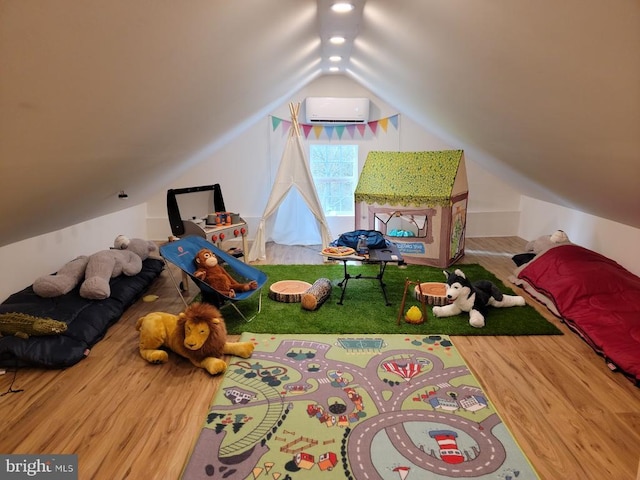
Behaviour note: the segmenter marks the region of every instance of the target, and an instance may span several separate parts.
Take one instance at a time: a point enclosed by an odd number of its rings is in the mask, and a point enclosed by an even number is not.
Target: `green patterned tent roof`
[[[443,151],[408,152],[391,152],[373,151],[369,153],[360,175],[359,181],[354,194],[356,203],[362,201],[370,204],[417,205],[444,206],[449,205],[455,180],[463,154],[463,150],[445,150]]]

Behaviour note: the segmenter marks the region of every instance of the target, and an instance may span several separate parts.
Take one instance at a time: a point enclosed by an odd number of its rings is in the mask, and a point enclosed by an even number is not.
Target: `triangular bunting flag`
[[[378,121],[371,121],[373,122],[369,122],[368,125],[373,133],[375,135],[376,135],[378,123]]]
[[[281,122],[282,121],[280,118],[274,117],[272,115],[272,130],[275,131]]]
[[[319,138],[322,133],[323,129],[323,126],[319,125],[315,125],[313,128],[316,138],[317,139]]]
[[[395,115],[389,118],[393,126],[397,129],[398,127],[398,119],[399,115]]]
[[[365,136],[364,135],[366,129],[366,125],[362,124],[358,124],[357,126],[356,124],[357,129],[361,136]]]
[[[355,129],[355,125],[351,124],[346,126],[347,131],[352,139],[354,137]]]
[[[302,126],[305,138],[308,138],[309,134],[312,129],[312,125],[302,124],[300,125]]]
[[[335,127],[333,126],[326,126],[325,129],[328,138],[331,139],[333,132]]]
[[[344,125],[340,125],[336,126],[336,132],[338,136],[338,139],[341,139],[345,129]]]
[[[388,116],[387,118],[381,119],[379,120],[379,124],[385,132],[387,132],[388,122]]]
[[[291,122],[286,120],[282,120],[282,136],[287,135],[291,127]]]

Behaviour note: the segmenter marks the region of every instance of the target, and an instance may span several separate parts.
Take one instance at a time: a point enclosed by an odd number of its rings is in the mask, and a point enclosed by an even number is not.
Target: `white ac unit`
[[[368,122],[369,118],[369,110],[370,102],[368,98],[349,98],[327,97],[307,97],[305,101],[305,108],[306,122],[312,124],[359,124]]]

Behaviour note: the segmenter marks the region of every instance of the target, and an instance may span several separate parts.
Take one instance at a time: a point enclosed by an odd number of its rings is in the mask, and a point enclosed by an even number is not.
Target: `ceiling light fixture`
[[[339,67],[333,66],[334,67],[330,67],[329,70],[331,72],[338,72],[340,70]]]
[[[339,36],[332,36],[329,41],[333,44],[338,45],[345,43],[346,40],[345,37]]]
[[[353,10],[355,6],[351,3],[347,2],[337,2],[331,6],[331,8],[334,12],[343,13],[349,12]]]
[[[338,62],[342,60],[342,57],[338,55],[332,55],[334,56],[330,56],[329,59],[332,62]]]

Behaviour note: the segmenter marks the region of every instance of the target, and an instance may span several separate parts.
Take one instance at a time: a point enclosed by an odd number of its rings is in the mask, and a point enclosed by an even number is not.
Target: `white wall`
[[[468,237],[507,236],[516,235],[528,240],[553,231],[559,228],[565,230],[574,242],[609,256],[636,274],[640,274],[640,258],[634,248],[640,240],[640,230],[566,208],[524,197],[465,155],[469,187]],[[8,295],[29,285],[39,276],[57,271],[60,266],[79,255],[92,253],[110,247],[118,234],[164,241],[171,234],[166,209],[166,190],[162,190],[146,203],[53,232],[12,244],[0,248],[0,264],[6,273],[0,286],[0,300],[4,300]],[[264,118],[208,156],[187,173],[166,188],[176,188],[217,183],[222,185],[227,209],[241,213],[249,222],[250,237],[255,230],[271,190],[271,174],[276,168],[269,152],[270,119]],[[433,150],[454,148],[421,127],[409,117],[397,111],[354,82],[342,76],[324,76],[290,98],[293,102],[302,101],[307,96],[366,96],[372,99],[371,119],[384,118],[397,113],[402,115],[398,150],[405,151]],[[288,100],[272,113],[280,118],[289,118]],[[345,228],[332,226],[334,233]]]
[[[130,237],[147,238],[146,223],[146,206],[142,204],[111,214],[80,223],[64,229],[11,244],[0,248],[0,262],[4,273],[0,288],[0,300],[4,300],[11,294],[32,284],[39,276],[55,272],[64,264],[81,255],[88,255],[111,247],[115,238],[122,233]]]
[[[526,196],[521,196],[521,215],[522,221],[517,235],[527,240],[532,240],[560,229],[566,232],[572,242],[600,253],[614,260],[635,274],[640,276],[640,255],[638,255],[637,246],[640,242],[640,229],[635,228],[564,207],[534,199]]]
[[[249,225],[249,239],[256,230],[269,196],[273,175],[280,157],[270,154],[269,134],[271,126],[269,117],[265,117],[203,161],[196,167],[174,182],[169,188],[176,188],[216,183],[221,183],[227,209],[241,214]],[[394,137],[393,145],[384,144],[382,140],[361,146],[362,163],[367,153],[366,149],[408,151],[458,149],[458,145],[449,145],[435,135],[425,130],[409,117],[398,111],[378,98],[362,86],[344,76],[322,76],[284,102],[271,113],[276,117],[290,119],[288,101],[301,102],[308,96],[365,97],[371,98],[370,120],[375,120],[401,113],[399,135]],[[474,162],[473,158],[465,155],[470,193],[469,200],[467,236],[505,236],[518,234],[520,194]],[[151,239],[166,239],[170,232],[166,209],[166,190],[159,193],[148,202],[148,232]],[[328,219],[332,234],[353,228],[353,218]],[[181,212],[184,218],[191,216],[186,212]]]

